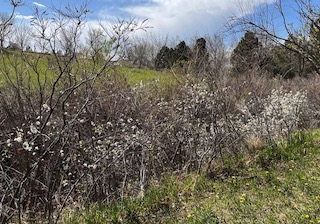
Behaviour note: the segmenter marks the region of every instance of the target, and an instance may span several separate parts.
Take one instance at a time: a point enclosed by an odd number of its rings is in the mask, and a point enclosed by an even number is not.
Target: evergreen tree
[[[155,59],[155,68],[157,69],[161,69],[170,68],[178,62],[181,67],[184,64],[179,62],[188,61],[191,59],[191,52],[190,48],[186,45],[185,41],[181,41],[174,49],[164,46],[161,48]],[[202,50],[203,52],[203,47]]]
[[[309,49],[310,54],[308,55],[309,57],[309,61],[313,62],[315,61],[319,63],[313,63],[314,69],[315,70],[320,71],[320,62],[319,64],[320,58],[320,19],[318,15],[318,18],[312,21],[312,23],[310,27],[309,42],[308,51]]]
[[[190,52],[191,52],[190,48],[186,45],[185,41],[182,41],[175,47],[174,52],[175,60],[174,60],[175,62],[180,61],[188,61],[190,58]]]
[[[300,53],[296,51],[293,50],[296,49],[292,46],[291,41],[287,41],[289,40],[294,37],[292,37],[285,41],[285,42],[283,46],[276,46],[271,52],[272,56],[272,60],[270,64],[274,65],[273,66],[273,74],[282,76],[284,78],[291,78],[297,75],[300,76],[306,76],[310,73],[312,72],[313,68],[312,64]]]
[[[289,50],[282,46],[273,46],[273,47],[268,54],[267,59],[267,63],[265,67],[266,70],[271,73],[272,76],[280,76],[284,78],[291,78],[295,76],[296,74],[295,62],[297,58],[296,56],[299,56],[294,53],[294,52]]]
[[[306,57],[304,57],[294,43],[297,43],[302,38],[291,35],[283,44],[278,44],[268,45],[268,47],[264,47],[261,52],[263,52],[263,58],[262,62],[264,62],[262,68],[267,71],[273,76],[280,76],[287,79],[296,76],[306,76],[314,71],[314,66],[308,61]],[[305,42],[306,46],[307,46],[308,42]],[[258,64],[261,65],[262,63]]]
[[[255,67],[255,66],[259,66],[259,64],[262,60],[261,61],[260,51],[262,46],[258,39],[253,32],[249,31],[247,31],[234,50],[231,56],[231,63],[235,71],[242,73],[249,69],[251,69]]]
[[[193,50],[193,67],[196,72],[202,72],[202,71],[207,69],[209,62],[209,55],[207,51],[206,45],[206,41],[204,38],[200,38],[196,40],[196,42],[195,46]]]
[[[174,55],[174,51],[173,49],[166,46],[163,46],[160,50],[155,59],[155,68],[158,69],[163,69],[172,67],[173,63],[174,65],[174,60],[175,56]]]

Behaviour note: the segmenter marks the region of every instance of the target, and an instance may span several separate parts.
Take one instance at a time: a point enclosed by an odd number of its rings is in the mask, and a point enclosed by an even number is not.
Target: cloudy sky
[[[183,38],[215,33],[222,29],[224,25],[229,18],[240,14],[239,7],[245,5],[248,14],[251,8],[246,5],[257,6],[260,4],[270,3],[274,0],[89,0],[88,7],[92,13],[88,16],[89,24],[93,24],[97,21],[113,18],[127,18],[148,19],[148,25],[154,28],[150,30],[154,33],[160,33],[164,35],[184,37]],[[53,0],[24,0],[25,5],[17,9],[16,20],[29,19],[32,17],[32,9],[36,7],[50,10],[53,4],[58,7],[63,7],[67,4],[77,6],[84,1],[78,0],[63,0],[59,1]],[[0,0],[0,11],[9,11],[8,0]]]

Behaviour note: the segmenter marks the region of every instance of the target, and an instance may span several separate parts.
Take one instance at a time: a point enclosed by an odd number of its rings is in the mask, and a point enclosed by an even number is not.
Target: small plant
[[[278,142],[279,143],[274,142],[273,144],[265,145],[262,150],[258,151],[259,159],[260,163],[265,167],[271,163],[277,161],[286,161],[295,160],[300,158],[308,153],[313,151],[315,147],[313,140],[312,134],[308,132],[304,131],[299,131],[294,133],[293,133],[290,141]]]
[[[218,218],[212,210],[212,208],[208,207],[204,208],[198,207],[191,211],[193,212],[188,214],[186,220],[185,218],[185,223],[190,224],[204,223],[216,224],[220,223]]]

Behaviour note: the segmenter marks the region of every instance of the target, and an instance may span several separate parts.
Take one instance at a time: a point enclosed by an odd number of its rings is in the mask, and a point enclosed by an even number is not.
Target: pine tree
[[[155,68],[158,69],[163,69],[172,67],[172,66],[174,63],[174,51],[173,49],[166,46],[163,46],[160,50],[155,59]]]
[[[175,62],[182,61],[188,61],[190,58],[190,52],[191,52],[190,48],[186,45],[185,41],[182,41],[175,47],[174,52],[175,60],[174,60]]]
[[[209,55],[207,51],[206,45],[206,41],[204,38],[200,38],[196,40],[196,42],[195,46],[193,50],[193,68],[195,71],[196,72],[202,72],[207,69],[209,62]]]
[[[258,39],[253,32],[249,31],[247,31],[234,50],[231,56],[231,63],[235,71],[242,73],[248,70],[252,69],[256,66],[258,66],[261,61],[260,52],[262,46]]]
[[[311,60],[310,59],[308,60],[312,62],[315,61],[319,63],[313,63],[314,69],[315,70],[319,71],[320,69],[320,63],[319,65],[320,57],[320,19],[318,15],[318,18],[313,20],[311,26],[310,25],[309,44],[309,49]]]

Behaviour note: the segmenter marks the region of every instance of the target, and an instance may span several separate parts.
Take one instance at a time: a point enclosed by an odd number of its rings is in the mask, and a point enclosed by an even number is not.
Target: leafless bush
[[[78,8],[74,8],[68,5],[63,10],[54,8],[52,13],[35,8],[34,17],[31,21],[33,42],[36,46],[36,52],[8,51],[1,55],[1,77],[4,77],[1,86],[1,148],[0,175],[1,181],[0,200],[0,222],[5,223],[14,217],[20,222],[25,218],[33,219],[39,213],[46,217],[48,222],[52,221],[54,210],[62,208],[68,202],[70,196],[78,195],[79,184],[83,187],[83,180],[87,167],[83,168],[83,164],[91,160],[82,147],[82,135],[87,136],[91,134],[82,124],[95,101],[97,96],[94,90],[99,85],[98,79],[114,61],[120,48],[127,41],[129,33],[144,28],[142,24],[131,21],[120,21],[111,27],[106,27],[100,23],[105,40],[104,51],[104,60],[97,62],[86,57],[80,51],[80,37],[88,10],[85,5]],[[20,4],[13,2],[13,13]],[[67,185],[72,187],[65,189]],[[57,216],[55,221],[59,221]]]
[[[108,75],[108,69],[119,55],[117,53],[132,31],[143,28],[143,24],[138,24],[133,21],[121,21],[112,27],[101,26],[98,33],[92,32],[90,46],[81,47],[79,41],[87,11],[85,6],[78,9],[67,7],[65,12],[55,8],[55,20],[36,9],[32,23],[34,28],[32,35],[36,41],[38,52],[10,51],[6,54],[2,54],[0,72],[3,78],[0,89],[0,154],[0,221],[4,223],[14,220],[32,222],[40,218],[49,222],[58,222],[63,208],[73,203],[83,203],[95,201],[108,201],[127,194],[138,193],[143,194],[145,187],[151,178],[157,178],[166,172],[177,171],[197,171],[211,168],[216,161],[222,161],[227,156],[235,156],[243,146],[243,139],[249,134],[263,130],[266,125],[278,124],[277,128],[284,122],[290,132],[299,127],[300,112],[308,106],[304,93],[284,93],[277,81],[253,74],[241,78],[227,75],[218,78],[187,81],[184,85],[175,87],[174,94],[159,98],[157,94],[151,94],[144,86],[132,87],[124,80],[114,79]],[[252,121],[259,121],[259,115],[266,115],[268,119],[263,120],[264,124],[258,131],[252,129]],[[287,115],[283,109],[283,105],[290,108]],[[250,116],[241,117],[241,112],[248,112]],[[239,108],[242,102],[247,110]],[[284,116],[279,112],[277,108],[281,109]],[[291,108],[297,105],[297,110]],[[253,97],[253,103],[249,103]]]
[[[166,99],[158,99],[151,97],[145,97],[125,83],[114,82],[110,79],[100,77],[98,85],[88,82],[74,90],[62,104],[43,100],[39,106],[40,97],[50,99],[46,92],[39,96],[30,89],[28,94],[17,97],[14,90],[2,96],[3,124],[2,141],[5,149],[2,153],[5,160],[1,161],[3,182],[2,191],[4,209],[2,219],[6,221],[9,217],[5,214],[17,214],[20,219],[29,211],[29,219],[36,210],[46,215],[49,220],[55,210],[58,214],[65,205],[77,201],[89,201],[108,200],[132,192],[143,192],[149,178],[161,176],[164,172],[175,171],[201,170],[205,166],[210,168],[210,164],[227,153],[235,154],[241,143],[238,130],[234,124],[232,115],[233,111],[228,93],[230,87],[212,89],[205,83],[187,83],[176,95]],[[37,101],[39,108],[29,108]],[[23,107],[15,109],[20,100]],[[57,100],[56,96],[52,96],[52,101]]]
[[[159,150],[164,153],[161,158],[170,169],[187,170],[194,170],[201,169],[202,165],[209,160],[220,156],[222,152],[232,151],[231,141],[235,146],[238,138],[231,133],[237,134],[229,130],[233,129],[232,122],[230,118],[230,112],[225,98],[225,92],[227,92],[227,88],[220,91],[211,91],[208,85],[204,83],[198,84],[183,86],[179,97],[170,101],[161,101],[157,103],[156,114],[150,117],[157,120],[149,122],[155,127],[151,128],[156,131],[153,138],[155,139],[153,146],[156,148],[153,150]]]

